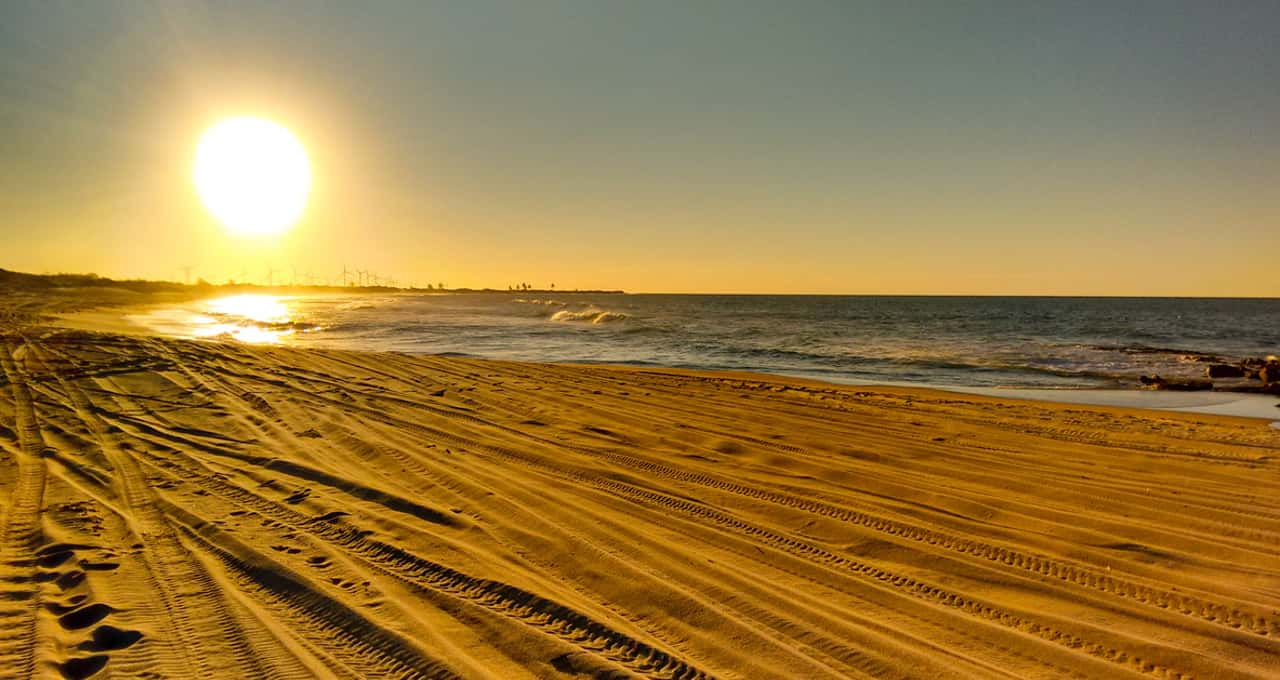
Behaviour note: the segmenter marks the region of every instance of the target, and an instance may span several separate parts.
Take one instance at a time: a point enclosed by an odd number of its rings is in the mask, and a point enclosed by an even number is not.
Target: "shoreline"
[[[597,363],[549,362],[545,363],[469,357],[470,361],[612,369],[617,371],[680,375],[689,377],[763,383],[784,387],[792,385],[804,388],[830,389],[836,388],[892,395],[923,396],[938,398],[957,395],[995,402],[1022,402],[1060,407],[1087,407],[1101,412],[1140,413],[1147,416],[1173,414],[1226,419],[1249,423],[1267,422],[1280,430],[1280,410],[1274,397],[1232,392],[1166,392],[1147,390],[1072,388],[1043,389],[1039,388],[988,388],[900,382],[836,382],[800,375],[750,371]],[[1167,402],[1163,406],[1147,405],[1146,400]],[[1229,408],[1236,402],[1247,402],[1243,408]],[[409,356],[450,357],[425,354]],[[1213,403],[1190,403],[1198,400],[1208,401]],[[366,350],[342,350],[362,353]],[[296,348],[306,352],[310,348]],[[1069,398],[1079,394],[1079,399]]]
[[[1116,407],[1165,412],[1198,413],[1239,417],[1272,421],[1272,426],[1280,429],[1280,400],[1273,396],[1238,392],[1208,390],[1193,392],[1164,391],[1137,388],[1129,389],[1006,387],[958,386],[937,384],[867,383],[871,385],[886,387],[900,386],[905,387],[915,386],[941,391],[986,396],[1003,399],[1014,399],[1106,407]]]
[[[1050,388],[1028,387],[993,387],[916,382],[834,380],[793,373],[776,373],[763,370],[744,371],[731,369],[677,367],[566,361],[562,362],[528,361],[532,364],[599,366],[615,366],[627,369],[689,371],[717,374],[744,374],[758,377],[809,380],[819,384],[892,389],[904,388],[932,390],[998,398],[1108,407],[1120,407],[1165,412],[1199,413],[1266,420],[1280,430],[1280,401],[1275,396],[1223,391],[1179,392],[1144,389],[1138,387],[1110,389],[1082,387]],[[179,334],[166,334],[132,319],[128,316],[168,309],[171,301],[109,307],[55,314],[50,325],[93,332],[135,334],[148,336],[219,341],[214,338],[193,338]],[[379,352],[376,348],[344,351]],[[446,354],[419,353],[424,356],[450,356]],[[507,360],[475,357],[480,360]],[[282,346],[296,346],[281,342]]]

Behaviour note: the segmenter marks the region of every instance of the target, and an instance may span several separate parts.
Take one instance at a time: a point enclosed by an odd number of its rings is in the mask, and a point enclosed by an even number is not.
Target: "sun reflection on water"
[[[192,315],[189,320],[196,337],[216,337],[227,336],[246,343],[278,343],[297,332],[297,327],[288,303],[289,297],[257,294],[241,294],[209,300],[204,303],[207,313]]]

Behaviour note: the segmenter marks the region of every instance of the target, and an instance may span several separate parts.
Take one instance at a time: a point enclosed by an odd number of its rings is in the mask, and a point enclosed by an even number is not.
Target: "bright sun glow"
[[[290,318],[290,312],[284,298],[269,295],[249,294],[241,294],[210,300],[207,304],[211,311],[220,315],[240,318],[259,323],[277,324],[288,322]]]
[[[311,183],[310,165],[304,147],[291,132],[279,124],[259,118],[241,117],[220,122],[205,132],[198,144],[195,161],[194,180],[199,196],[207,208],[232,231],[249,235],[264,235],[280,233],[297,221],[305,206]]]

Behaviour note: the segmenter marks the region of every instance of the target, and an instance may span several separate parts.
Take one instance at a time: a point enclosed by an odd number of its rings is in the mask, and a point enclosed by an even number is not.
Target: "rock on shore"
[[[1280,358],[1274,355],[1270,355],[1264,358],[1247,358],[1233,364],[1218,362],[1207,365],[1205,369],[1206,380],[1200,379],[1165,379],[1157,375],[1141,376],[1140,381],[1143,385],[1151,389],[1180,390],[1184,391],[1213,389],[1219,391],[1271,394],[1280,396]],[[1226,383],[1215,383],[1214,380],[1226,380]]]

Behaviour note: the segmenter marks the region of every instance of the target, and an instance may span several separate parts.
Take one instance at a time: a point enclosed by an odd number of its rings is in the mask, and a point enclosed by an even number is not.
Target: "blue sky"
[[[0,8],[0,210],[1,268],[173,278],[184,264],[215,280],[270,266],[295,266],[325,274],[349,263],[409,280],[500,286],[519,281],[660,291],[1277,295],[1271,255],[1280,244],[1280,5],[1273,3],[915,3],[583,2],[423,3],[4,3]],[[293,129],[311,153],[317,185],[304,219],[282,239],[246,242],[225,232],[200,206],[190,185],[190,158],[201,131],[224,116],[267,116]]]

